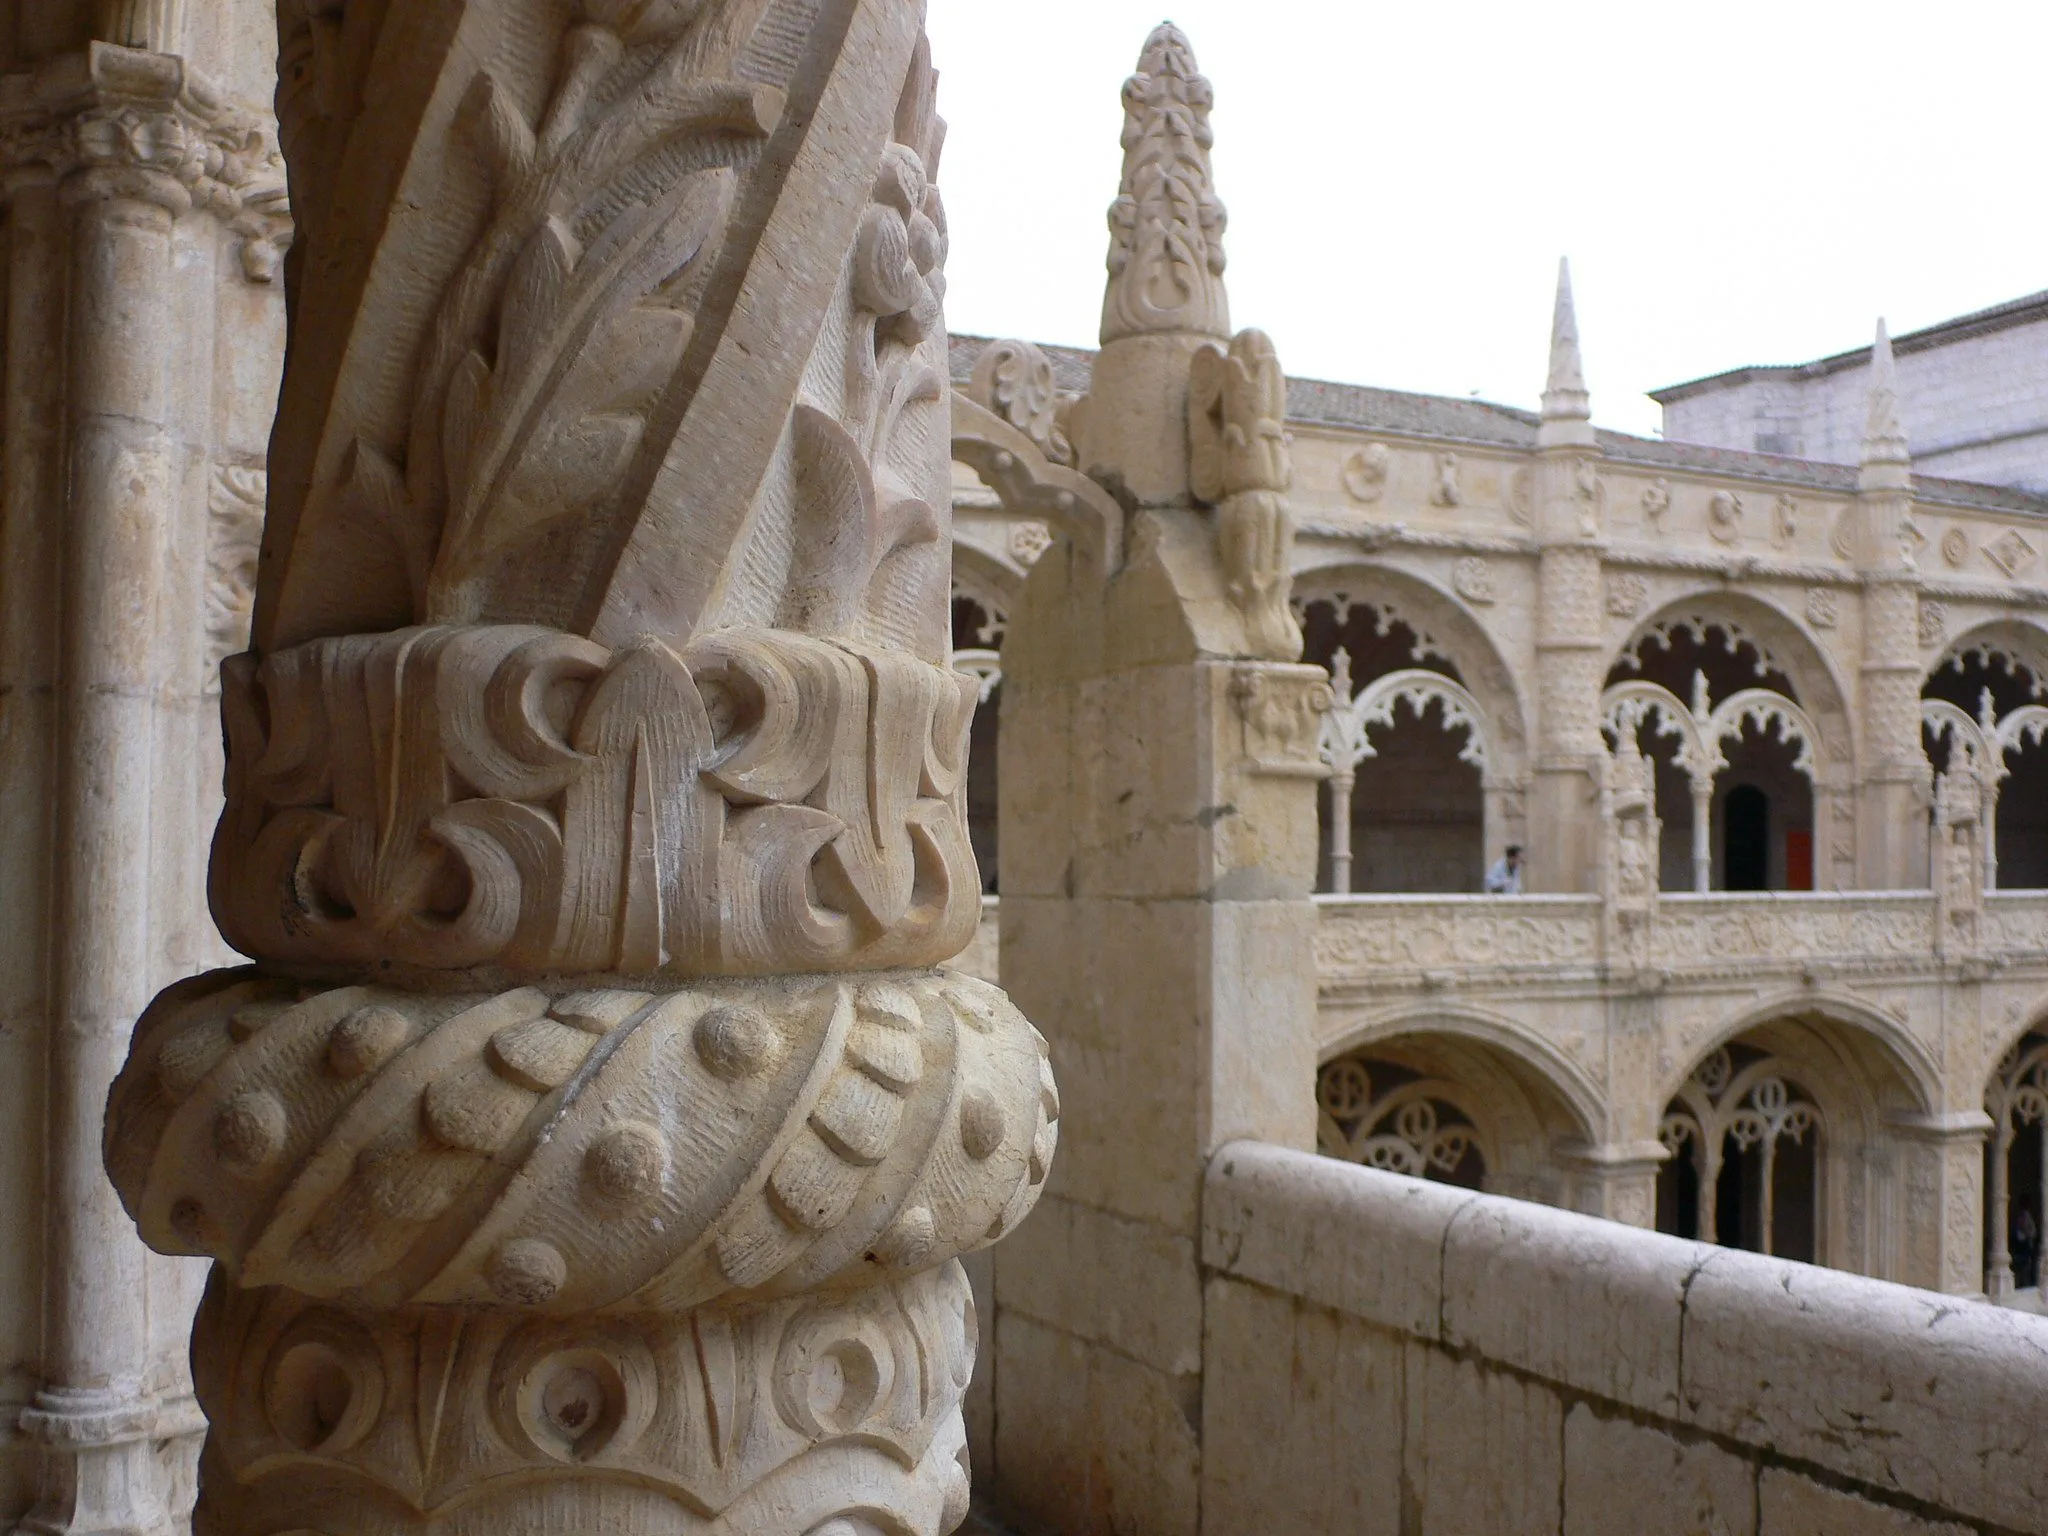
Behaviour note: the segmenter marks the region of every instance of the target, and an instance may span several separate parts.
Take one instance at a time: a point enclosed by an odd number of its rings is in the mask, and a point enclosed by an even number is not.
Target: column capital
[[[292,235],[282,158],[265,115],[230,103],[213,83],[179,57],[95,41],[82,51],[51,60],[35,71],[0,78],[0,169],[10,189],[23,182],[58,181],[68,201],[130,200],[155,204],[177,217],[195,210],[210,213],[241,238],[244,271],[253,280],[268,281]]]

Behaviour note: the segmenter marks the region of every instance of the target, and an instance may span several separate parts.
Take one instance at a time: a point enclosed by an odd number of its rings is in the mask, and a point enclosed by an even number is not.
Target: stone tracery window
[[[2012,1296],[2016,1290],[2040,1289],[2044,1200],[2048,1198],[2048,1034],[2030,1033],[2002,1059],[1987,1089],[1985,1107],[1994,1127],[1986,1146],[1986,1290],[1994,1300]]]
[[[1768,1054],[1737,1043],[1717,1049],[1704,1060],[1665,1111],[1658,1135],[1671,1156],[1658,1178],[1658,1228],[1677,1235],[1809,1262],[1818,1260],[1820,1153],[1824,1127],[1821,1111]]]
[[[1318,1074],[1318,1150],[1325,1155],[1388,1171],[1474,1189],[1483,1188],[1491,1158],[1483,1136],[1472,1115],[1458,1102],[1462,1096],[1455,1085],[1423,1075],[1397,1063],[1354,1055],[1327,1063]]]

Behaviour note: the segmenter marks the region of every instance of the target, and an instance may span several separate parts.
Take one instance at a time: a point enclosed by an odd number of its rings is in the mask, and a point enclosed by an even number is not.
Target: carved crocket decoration
[[[981,886],[965,829],[964,756],[977,685],[949,668],[950,498],[938,121],[919,0],[284,0],[279,110],[300,234],[286,267],[293,308],[250,650],[223,666],[229,800],[213,850],[212,907],[254,966],[172,988],[142,1022],[109,1110],[108,1168],[152,1245],[219,1261],[194,1343],[195,1373],[211,1425],[198,1521],[207,1531],[448,1532],[551,1529],[937,1535],[966,1509],[960,1402],[975,1351],[972,1307],[955,1256],[1010,1231],[1047,1177],[1059,1110],[1041,1039],[996,990],[939,968],[973,936]]]

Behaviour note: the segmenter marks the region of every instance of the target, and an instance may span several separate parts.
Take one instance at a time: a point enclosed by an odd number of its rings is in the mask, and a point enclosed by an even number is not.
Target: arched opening
[[[1653,764],[1657,814],[1662,827],[1657,863],[1662,890],[1713,888],[1732,891],[1811,890],[1816,886],[1814,748],[1789,722],[1800,702],[1792,678],[1754,636],[1733,620],[1683,616],[1648,627],[1619,657],[1605,680],[1607,689],[1638,682],[1664,691],[1670,711],[1684,711],[1695,723],[1682,728],[1654,712],[1639,718],[1635,744]],[[1710,736],[1699,748],[1705,759],[1687,762],[1687,736]]]
[[[1317,1080],[1318,1150],[1329,1156],[1430,1180],[1557,1205],[1573,1204],[1575,1172],[1567,1154],[1588,1140],[1584,1117],[1542,1070],[1510,1050],[1464,1035],[1427,1029],[1393,1034],[1336,1055],[1321,1066]]]
[[[2000,889],[2048,889],[2048,738],[2048,679],[2035,653],[2045,637],[1992,635],[1952,650],[1929,675],[1922,689],[1922,699],[1950,703],[1978,725],[1994,757],[1995,807],[1993,882]],[[1945,773],[1957,743],[1929,729],[1923,740],[1936,773]]]
[[[2048,1034],[2029,1032],[2000,1063],[1987,1088],[1985,1106],[1994,1129],[1985,1146],[1985,1290],[1997,1301],[2019,1296],[2039,1309],[2045,1301],[2042,1286],[2043,1235],[2048,1225],[2048,1111]]]
[[[1001,681],[1000,648],[1007,618],[988,597],[963,591],[956,583],[952,600],[952,639],[954,667],[977,677],[982,682],[980,700],[970,730],[966,794],[969,837],[978,864],[984,894],[995,894],[998,880],[998,828],[997,824],[999,715]]]
[[[1785,1074],[1783,1064],[1756,1046],[1734,1042],[1708,1055],[1666,1109],[1659,1134],[1671,1157],[1659,1174],[1658,1230],[1717,1244],[1814,1263],[1820,1250],[1819,1170],[1823,1115],[1808,1092]]]
[[[1926,1215],[1909,1208],[1903,1192],[1928,1173],[1929,1147],[1903,1138],[1897,1126],[1927,1112],[1920,1079],[1884,1036],[1818,1010],[1755,1024],[1707,1052],[1672,1093],[1658,1131],[1669,1154],[1657,1180],[1657,1227],[1672,1235],[1920,1284],[1936,1283],[1936,1275],[1912,1273],[1911,1253],[1925,1250],[1927,1234],[1907,1230]]]
[[[1318,889],[1375,893],[1468,893],[1480,890],[1486,864],[1485,782],[1472,750],[1471,724],[1452,719],[1444,701],[1405,696],[1394,700],[1384,718],[1368,727],[1367,753],[1333,767],[1348,779],[1324,782],[1318,803],[1322,835]],[[1305,660],[1329,666],[1348,700],[1397,672],[1428,671],[1462,685],[1459,669],[1409,623],[1373,604],[1314,600],[1304,610]],[[1348,871],[1341,866],[1343,840],[1330,836],[1332,817],[1348,810]]]

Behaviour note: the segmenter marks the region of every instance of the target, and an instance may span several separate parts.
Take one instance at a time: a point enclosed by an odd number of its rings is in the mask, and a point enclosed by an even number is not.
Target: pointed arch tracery
[[[1332,667],[1336,698],[1323,730],[1322,751],[1334,771],[1321,797],[1324,853],[1321,888],[1346,893],[1356,884],[1379,890],[1476,891],[1486,865],[1508,844],[1523,841],[1527,750],[1522,703],[1513,674],[1478,618],[1456,597],[1409,571],[1371,563],[1344,563],[1298,573],[1293,600],[1309,643],[1305,659]],[[1421,724],[1422,738],[1406,734]]]
[[[1322,760],[1334,768],[1349,769],[1377,754],[1368,734],[1373,726],[1394,727],[1397,707],[1406,704],[1419,718],[1434,704],[1440,707],[1445,731],[1465,730],[1467,739],[1458,757],[1480,770],[1483,782],[1490,775],[1496,756],[1483,706],[1468,690],[1442,673],[1424,669],[1406,669],[1377,678],[1348,700],[1339,697],[1324,720],[1321,744]]]
[[[1636,747],[1643,731],[1674,741],[1673,761],[1692,789],[1692,857],[1694,890],[1705,893],[1711,884],[1710,803],[1716,778],[1730,766],[1724,747],[1742,739],[1751,726],[1766,740],[1776,739],[1794,748],[1791,769],[1805,776],[1812,793],[1817,821],[1829,788],[1821,770],[1822,737],[1818,726],[1794,700],[1769,688],[1743,689],[1713,706],[1704,674],[1696,674],[1690,705],[1661,684],[1636,678],[1609,686],[1601,698],[1600,717],[1610,754]]]

